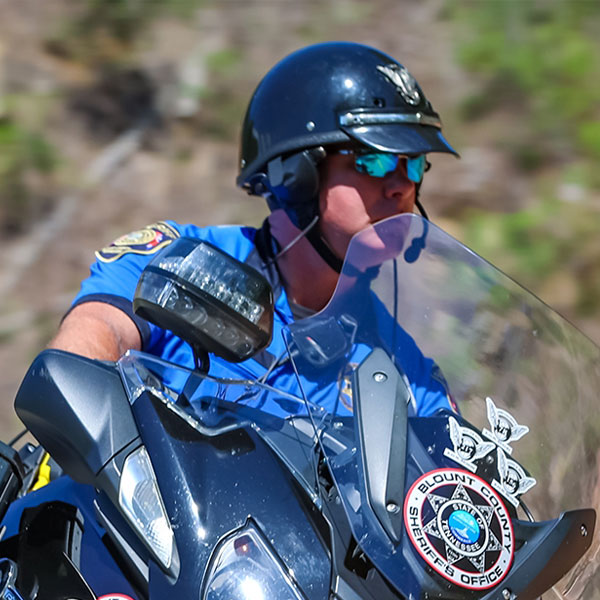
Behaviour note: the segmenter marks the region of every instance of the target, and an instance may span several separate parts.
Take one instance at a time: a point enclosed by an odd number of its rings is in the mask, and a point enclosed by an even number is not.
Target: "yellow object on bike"
[[[48,463],[50,459],[50,455],[46,452],[42,461],[39,466],[38,475],[37,479],[34,485],[32,486],[31,491],[35,491],[47,485],[50,481],[50,476],[51,468]]]

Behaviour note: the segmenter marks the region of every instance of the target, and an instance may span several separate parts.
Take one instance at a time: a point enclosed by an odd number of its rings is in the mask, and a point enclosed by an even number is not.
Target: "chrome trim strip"
[[[357,126],[387,124],[415,124],[431,126],[441,129],[441,122],[439,117],[425,114],[418,112],[413,114],[399,113],[357,113],[347,112],[339,116],[339,122],[340,126]]]

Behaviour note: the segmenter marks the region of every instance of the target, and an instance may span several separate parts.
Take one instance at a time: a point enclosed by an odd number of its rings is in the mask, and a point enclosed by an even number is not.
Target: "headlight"
[[[271,549],[259,530],[251,521],[245,526],[220,542],[215,551],[209,564],[201,599],[208,600],[305,600],[305,597],[297,587],[277,556]]]
[[[168,570],[170,568],[173,556],[174,537],[158,487],[155,475],[146,449],[142,446],[127,457],[124,464],[119,486],[119,504],[124,514],[159,562]]]
[[[267,345],[272,337],[273,313],[272,289],[266,279],[254,269],[230,256],[207,242],[183,237],[175,241],[152,259],[141,275],[133,302],[135,313],[165,329],[169,329],[186,341],[234,362],[245,360]]]

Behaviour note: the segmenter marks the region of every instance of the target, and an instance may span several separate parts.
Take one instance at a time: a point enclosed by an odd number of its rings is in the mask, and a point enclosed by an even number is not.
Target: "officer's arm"
[[[86,302],[75,307],[63,321],[56,336],[49,342],[48,347],[65,350],[91,358],[103,360],[116,360],[129,349],[141,350],[141,340],[139,332],[136,326],[129,316],[119,309],[111,305],[101,302]]]

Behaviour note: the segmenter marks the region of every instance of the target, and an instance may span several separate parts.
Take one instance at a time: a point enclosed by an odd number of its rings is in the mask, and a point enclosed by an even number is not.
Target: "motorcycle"
[[[152,600],[170,598],[213,600],[282,600],[437,599],[532,600],[539,597],[575,599],[600,597],[594,508],[600,498],[597,392],[600,387],[600,350],[570,324],[491,265],[432,224],[415,215],[401,215],[378,223],[352,239],[334,296],[321,312],[287,326],[281,339],[273,338],[273,295],[264,277],[203,241],[180,238],[155,256],[142,274],[134,302],[136,313],[185,339],[194,349],[197,365],[193,371],[132,350],[115,363],[96,361],[57,350],[45,350],[34,360],[16,396],[15,411],[38,442],[16,450],[5,444],[0,449],[0,600]],[[269,369],[258,374],[249,366],[271,341]],[[62,475],[48,477],[48,460]]]

